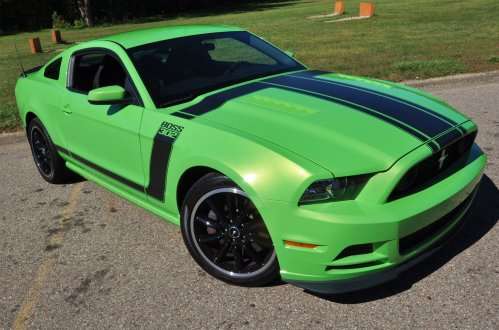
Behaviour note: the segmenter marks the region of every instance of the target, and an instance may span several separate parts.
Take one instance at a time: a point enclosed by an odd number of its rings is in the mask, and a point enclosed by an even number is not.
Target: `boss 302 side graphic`
[[[285,281],[319,292],[342,292],[368,287],[390,279],[436,250],[458,224],[471,204],[487,158],[474,142],[477,128],[473,122],[443,102],[421,91],[390,82],[310,70],[266,41],[241,29],[223,26],[181,26],[131,32],[79,44],[66,50],[48,63],[21,76],[16,87],[17,102],[36,165],[42,177],[50,183],[65,182],[73,172],[95,182],[167,220],[180,225],[184,240],[193,258],[210,274],[229,283],[249,286],[264,285],[279,276]]]

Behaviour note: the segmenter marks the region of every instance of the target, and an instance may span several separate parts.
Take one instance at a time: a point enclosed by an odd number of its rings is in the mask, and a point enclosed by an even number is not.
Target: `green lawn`
[[[495,0],[375,0],[377,15],[372,19],[332,23],[325,23],[321,20],[311,20],[304,17],[332,11],[333,1],[275,1],[257,5],[247,5],[231,12],[221,9],[223,13],[211,12],[201,12],[154,22],[97,27],[79,30],[62,30],[63,38],[71,43],[78,42],[119,32],[143,28],[181,24],[215,23],[242,26],[262,36],[284,49],[294,51],[298,59],[313,68],[324,69],[393,80],[434,77],[463,72],[473,72],[499,69],[499,1]],[[17,111],[13,95],[15,82],[19,73],[13,43],[17,42],[23,63],[27,68],[43,63],[68,45],[51,45],[48,29],[31,33],[25,33],[0,37],[0,132],[18,129]],[[28,52],[27,39],[32,36],[40,36],[45,53],[33,56]],[[357,14],[359,1],[347,0],[347,16]]]

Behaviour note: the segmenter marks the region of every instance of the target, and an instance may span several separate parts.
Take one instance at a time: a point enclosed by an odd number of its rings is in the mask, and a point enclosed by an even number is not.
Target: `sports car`
[[[474,141],[478,130],[473,122],[442,101],[421,91],[392,82],[308,69],[289,52],[284,52],[258,36],[237,27],[219,26],[179,26],[128,32],[78,44],[67,49],[44,65],[22,73],[15,88],[17,103],[36,166],[41,176],[50,183],[66,183],[76,174],[94,182],[164,219],[179,225],[187,248],[197,263],[210,274],[229,283],[246,286],[265,285],[279,279],[319,293],[337,293],[361,289],[393,279],[441,247],[458,226],[473,200],[487,159]]]

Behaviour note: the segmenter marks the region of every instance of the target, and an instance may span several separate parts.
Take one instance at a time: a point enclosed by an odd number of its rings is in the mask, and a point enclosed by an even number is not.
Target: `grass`
[[[419,60],[415,60],[411,61],[405,61],[397,62],[392,66],[397,72],[403,75],[412,75],[416,77],[416,78],[438,76],[455,74],[456,73],[463,72],[466,68],[464,64],[458,61],[454,60],[429,60],[425,61]]]
[[[465,1],[443,0],[376,0],[376,16],[370,19],[335,23],[325,23],[321,20],[311,20],[304,17],[332,12],[332,1],[287,1],[271,0],[260,4],[247,4],[232,11],[227,9],[191,13],[187,15],[154,21],[146,21],[126,24],[62,31],[63,38],[71,43],[83,41],[115,33],[137,29],[180,24],[225,24],[241,26],[261,35],[281,48],[293,51],[298,59],[312,68],[338,71],[353,74],[393,80],[424,78],[464,72],[474,72],[499,69],[499,62],[494,54],[499,54],[499,2],[495,0],[471,0]],[[18,120],[14,97],[14,87],[19,71],[13,44],[18,44],[21,60],[26,68],[43,63],[69,45],[53,45],[50,41],[50,29],[0,37],[0,132],[18,129]],[[33,36],[40,36],[44,50],[43,54],[31,55],[28,50],[27,39]],[[349,0],[346,4],[347,15],[356,15],[359,1]]]
[[[499,63],[499,56],[492,56],[487,60],[491,63]]]

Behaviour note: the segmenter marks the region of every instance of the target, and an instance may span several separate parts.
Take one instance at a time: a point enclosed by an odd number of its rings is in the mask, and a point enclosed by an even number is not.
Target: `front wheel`
[[[211,173],[205,176],[195,183],[188,192],[183,204],[181,222],[182,235],[189,251],[193,257],[202,268],[212,275],[228,283],[246,286],[260,286],[268,284],[276,279],[279,273],[279,267],[273,245],[269,234],[260,214],[246,194],[233,182],[224,175]]]

